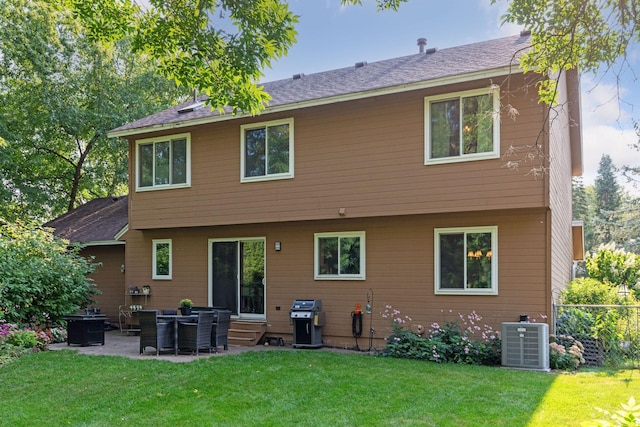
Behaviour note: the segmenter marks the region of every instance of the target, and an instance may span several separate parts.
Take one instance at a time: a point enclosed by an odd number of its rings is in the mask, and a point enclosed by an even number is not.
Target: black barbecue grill
[[[293,348],[317,348],[322,347],[322,327],[324,323],[324,312],[322,312],[322,300],[295,300],[290,310],[290,319],[293,326]]]

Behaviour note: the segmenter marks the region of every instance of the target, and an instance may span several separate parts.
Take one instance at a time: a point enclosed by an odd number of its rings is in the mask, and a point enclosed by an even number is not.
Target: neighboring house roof
[[[125,242],[117,242],[117,236],[122,229],[128,225],[128,196],[101,198],[92,200],[65,214],[43,225],[54,229],[54,235],[68,240],[73,243],[79,243],[92,245],[121,244]]]
[[[416,85],[430,86],[427,82],[435,82],[440,85],[456,81],[455,77],[490,77],[494,75],[502,75],[510,71],[520,71],[517,60],[521,53],[530,47],[530,34],[524,32],[520,35],[439,50],[427,48],[426,52],[370,63],[361,62],[351,67],[306,75],[297,75],[293,78],[264,83],[264,89],[272,98],[265,112],[278,111],[320,104],[322,100],[327,103],[368,96],[386,91],[390,93],[416,89]],[[230,114],[231,110],[227,108],[223,114],[206,106],[202,108],[196,108],[191,111],[178,113],[195,102],[191,100],[182,104],[117,128],[109,132],[109,136],[119,137],[157,130],[182,127],[239,117]]]

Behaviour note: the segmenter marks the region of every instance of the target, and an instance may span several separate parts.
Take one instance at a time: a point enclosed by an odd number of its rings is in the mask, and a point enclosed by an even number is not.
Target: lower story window
[[[434,280],[436,294],[497,294],[497,226],[487,227],[449,228],[435,229],[434,266],[435,275]]]
[[[168,280],[172,278],[172,243],[171,239],[153,239],[152,274],[152,279],[163,279]]]
[[[344,280],[365,280],[365,232],[320,233],[315,234],[314,250],[315,256],[315,279]]]

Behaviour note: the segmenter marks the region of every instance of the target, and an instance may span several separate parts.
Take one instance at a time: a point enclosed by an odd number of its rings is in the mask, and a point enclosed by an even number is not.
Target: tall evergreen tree
[[[598,170],[598,175],[595,181],[595,188],[597,196],[596,203],[599,211],[615,211],[620,207],[621,199],[621,191],[615,175],[615,168],[609,155],[604,154],[601,158]]]
[[[581,175],[580,177],[574,177],[572,181],[572,205],[573,219],[576,220],[582,219],[583,221],[588,215],[588,211],[589,203],[587,199],[587,194],[583,182]]]
[[[594,223],[595,199],[593,186],[584,187],[582,177],[574,177],[572,183],[572,198],[573,220],[582,220],[584,229],[584,246],[586,251],[594,251]]]
[[[614,241],[614,237],[617,233],[619,214],[618,210],[620,209],[622,193],[615,174],[615,168],[609,155],[604,154],[601,158],[595,183],[595,204],[594,227],[595,245],[604,244]]]

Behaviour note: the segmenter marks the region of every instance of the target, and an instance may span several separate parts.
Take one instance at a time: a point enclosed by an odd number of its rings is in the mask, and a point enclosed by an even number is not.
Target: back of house
[[[475,312],[497,330],[502,322],[517,321],[522,313],[534,317],[550,317],[554,291],[570,281],[573,256],[571,228],[571,176],[582,173],[577,74],[568,72],[559,77],[560,100],[550,121],[548,106],[538,102],[536,83],[542,76],[521,73],[517,61],[518,55],[530,46],[528,34],[445,49],[427,49],[412,55],[372,63],[360,62],[350,67],[263,84],[273,99],[260,116],[213,111],[198,98],[110,131],[110,136],[128,140],[130,165],[129,223],[126,235],[126,288],[150,286],[145,308],[175,308],[182,298],[191,298],[195,305],[229,308],[235,321],[264,323],[268,334],[293,340],[296,323],[289,312],[295,300],[322,301],[322,342],[333,347],[354,346],[352,314],[357,303],[372,310],[363,316],[378,348],[390,331],[388,319],[382,316],[388,306],[413,319],[405,326],[417,330]]]

